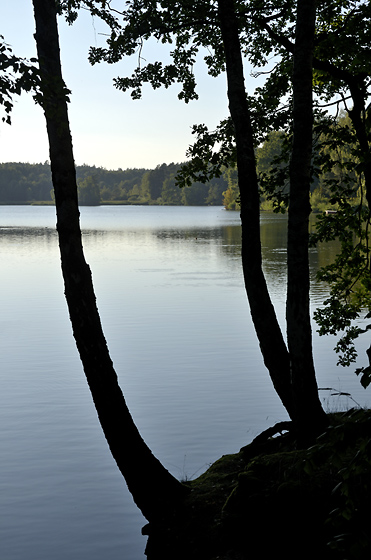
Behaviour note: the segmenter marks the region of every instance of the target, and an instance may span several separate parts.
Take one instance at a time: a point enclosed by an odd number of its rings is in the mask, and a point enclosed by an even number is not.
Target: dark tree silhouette
[[[167,471],[154,456],[139,434],[127,407],[109,353],[98,313],[90,269],[84,258],[78,208],[76,177],[67,107],[68,92],[62,78],[55,0],[33,0],[36,28],[35,36],[41,76],[42,104],[45,116],[49,141],[51,166],[57,214],[57,227],[66,297],[74,336],[99,419],[112,454],[138,507],[149,521],[156,521],[164,515],[168,515],[179,503],[188,490]]]
[[[252,128],[245,86],[237,17],[233,0],[218,0],[218,10],[219,22],[225,54],[230,114],[234,125],[237,154],[237,166],[241,205],[242,241],[242,259],[245,283],[252,317],[264,360],[276,390],[290,416],[295,422],[301,434],[315,432],[326,424],[327,420],[319,399],[313,362],[309,308],[308,220],[309,216],[310,168],[312,137],[312,66],[315,10],[313,0],[298,0],[297,38],[294,59],[294,140],[291,164],[290,206],[289,210],[288,243],[287,347],[284,341],[267,287],[262,267],[259,214],[259,189],[256,167]]]

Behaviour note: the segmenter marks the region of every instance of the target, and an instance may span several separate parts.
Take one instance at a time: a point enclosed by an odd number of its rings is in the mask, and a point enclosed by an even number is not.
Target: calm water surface
[[[249,316],[241,271],[239,214],[218,208],[128,207],[83,208],[81,214],[86,257],[91,267],[104,330],[127,402],[144,439],[162,462],[177,477],[195,477],[222,454],[236,452],[264,428],[288,417],[273,390],[263,364]],[[51,207],[0,207],[1,306],[0,373],[1,381],[0,404],[0,558],[7,560],[143,560],[145,540],[139,532],[145,521],[137,510],[112,459],[98,423],[73,340],[63,293],[55,224],[55,210]],[[285,292],[285,217],[267,214],[262,216],[262,240],[266,273],[280,320],[283,325]],[[330,351],[335,341],[314,336],[319,385],[347,392],[361,405],[370,404],[369,393],[361,388],[353,373],[336,367],[336,356]],[[311,272],[332,257],[333,246],[311,251]],[[330,396],[330,391],[320,393],[328,409],[355,404],[348,399]],[[312,306],[320,304],[326,293],[323,285],[312,284]]]

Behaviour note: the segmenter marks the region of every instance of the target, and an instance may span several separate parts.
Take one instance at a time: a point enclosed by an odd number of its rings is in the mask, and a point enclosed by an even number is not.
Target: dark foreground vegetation
[[[196,480],[184,482],[191,489],[183,509],[174,515],[171,525],[168,517],[165,525],[151,523],[143,529],[149,536],[147,550],[148,558],[210,560],[246,560],[252,558],[268,558],[303,559],[324,558],[330,560],[371,558],[371,511],[369,506],[371,497],[371,410],[353,409],[343,413],[330,414],[328,427],[321,436],[307,444],[299,444],[291,432],[291,422],[283,422],[259,435],[254,441],[235,454],[223,456]]]

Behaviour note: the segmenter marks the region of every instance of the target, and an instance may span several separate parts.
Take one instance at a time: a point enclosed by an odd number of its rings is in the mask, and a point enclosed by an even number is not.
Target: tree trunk
[[[101,425],[113,456],[139,509],[148,520],[156,520],[163,515],[168,515],[177,505],[186,491],[185,487],[170,474],[153,455],[141,437],[126,406],[108,350],[96,304],[90,269],[84,258],[79,220],[76,179],[68,117],[65,86],[62,78],[59,47],[55,0],[33,0],[36,28],[35,36],[42,79],[42,103],[45,115],[49,141],[51,166],[57,213],[57,226],[65,291],[74,336]]]
[[[291,390],[289,355],[271,301],[262,269],[262,257],[261,253],[259,195],[252,129],[245,88],[241,50],[236,14],[233,0],[218,0],[218,14],[226,60],[229,107],[232,120],[234,124],[237,152],[238,181],[240,193],[242,233],[242,261],[246,290],[254,325],[258,338],[264,361],[276,390],[291,418],[294,418],[294,407]]]
[[[312,102],[312,71],[315,25],[315,0],[298,0],[294,57],[293,88],[293,142],[290,166],[290,196],[289,200],[287,262],[288,280],[286,313],[288,346],[290,357],[293,391],[296,409],[295,416],[301,432],[312,430],[313,423],[323,425],[326,421],[326,416],[320,403],[313,359],[309,298],[310,283],[308,246],[309,234],[310,195],[313,115]]]
[[[366,125],[367,113],[365,105],[365,102],[367,98],[367,88],[363,79],[358,80],[354,79],[354,82],[350,82],[348,83],[353,102],[353,107],[348,113],[356,133],[362,157],[362,162],[366,191],[366,197],[369,208],[371,211],[371,158],[369,140],[369,132]]]

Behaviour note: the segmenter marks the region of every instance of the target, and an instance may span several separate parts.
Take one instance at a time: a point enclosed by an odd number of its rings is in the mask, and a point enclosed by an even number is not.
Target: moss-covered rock
[[[198,478],[187,483],[191,491],[185,502],[173,518],[150,527],[147,553],[149,560],[185,559],[200,560],[245,560],[258,557],[263,558],[283,556],[287,559],[312,559],[316,556],[337,560],[371,558],[371,510],[369,506],[371,497],[371,411],[353,410],[346,413],[331,415],[329,428],[308,447],[300,448],[291,433],[276,435],[277,430],[271,429],[234,455],[223,456]]]

